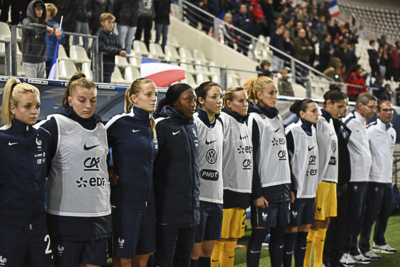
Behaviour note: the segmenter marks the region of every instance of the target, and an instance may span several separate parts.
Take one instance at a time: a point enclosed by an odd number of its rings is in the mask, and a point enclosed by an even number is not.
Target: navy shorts
[[[299,198],[301,199],[296,198],[294,202],[295,203],[291,203],[290,220],[290,225],[293,226],[299,226],[308,224],[312,224],[314,222],[315,206],[315,198]]]
[[[155,205],[151,205],[139,210],[128,206],[124,206],[113,208],[113,237],[114,257],[121,258],[133,258],[137,255],[149,254],[153,252],[155,247],[155,233],[156,229],[155,224]]]
[[[23,266],[38,267],[43,266],[50,267],[54,266],[53,259],[51,242],[46,223],[34,226],[31,229],[28,227],[8,226],[0,225],[0,266],[5,267],[18,267]]]
[[[62,267],[79,266],[82,262],[83,264],[98,265],[103,265],[107,263],[107,249],[108,239],[98,239],[100,240],[88,241],[79,241],[57,240],[52,241],[53,245],[53,251],[55,263],[56,267]]]
[[[285,203],[268,204],[270,205],[265,208],[258,208],[253,205],[251,207],[251,219],[252,227],[265,227],[269,228],[284,227],[289,223],[290,210],[289,209],[289,202]]]
[[[195,241],[196,243],[200,243],[204,241],[214,240],[218,240],[221,236],[221,231],[223,215],[223,204],[214,203],[202,201],[200,201],[200,224],[196,226]]]

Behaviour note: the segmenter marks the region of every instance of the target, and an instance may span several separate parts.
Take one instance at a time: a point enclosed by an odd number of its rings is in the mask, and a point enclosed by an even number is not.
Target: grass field
[[[400,250],[400,215],[390,217],[386,233],[386,240],[389,245]],[[368,266],[375,267],[400,267],[400,251],[396,254],[392,255],[380,254],[383,258],[379,261],[374,263],[368,264]],[[236,253],[235,266],[246,267],[246,248],[237,248]],[[265,267],[269,267],[270,263],[269,254],[267,249],[263,249],[261,255],[260,266]],[[238,244],[247,245],[251,232],[251,230],[247,230],[245,235],[246,236],[239,240]]]

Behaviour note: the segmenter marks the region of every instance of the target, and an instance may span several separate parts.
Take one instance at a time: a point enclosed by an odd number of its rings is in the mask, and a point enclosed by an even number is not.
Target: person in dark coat
[[[165,99],[161,100],[155,115],[156,121],[156,129],[158,144],[158,153],[154,167],[154,183],[156,206],[156,248],[153,257],[153,266],[166,266],[185,267],[190,266],[196,226],[200,223],[200,202],[199,198],[200,182],[197,157],[198,153],[198,142],[197,129],[193,119],[195,108],[196,94],[190,85],[181,83],[172,86],[168,89]]]
[[[343,64],[344,65],[345,65],[347,70],[351,68],[352,66],[357,65],[357,62],[358,60],[355,54],[348,46],[348,41],[347,39],[343,39],[339,41],[339,47],[335,49],[333,56],[339,58]]]
[[[320,47],[319,60],[319,64],[317,67],[318,70],[322,72],[326,70],[328,67],[331,59],[334,52],[333,47],[331,41],[331,35],[328,33],[326,32],[322,34],[322,37],[323,41]]]
[[[127,55],[127,51],[121,47],[118,41],[118,36],[112,32],[113,27],[113,23],[115,18],[112,14],[108,13],[103,13],[100,17],[101,25],[102,23],[103,28],[99,30],[96,34],[99,38],[99,52],[104,52],[103,59],[103,82],[107,83],[111,83],[111,77],[115,67],[115,55],[119,55],[124,57]]]
[[[164,49],[167,43],[170,20],[169,17],[171,10],[171,0],[154,0],[155,14],[155,19],[156,38],[155,43],[159,43],[162,36],[162,41],[161,45],[163,49]]]
[[[243,31],[249,34],[253,35],[254,31],[253,27],[253,20],[252,18],[247,11],[247,7],[245,4],[241,4],[240,7],[239,11],[233,18],[233,25]],[[237,43],[239,47],[239,48],[246,56],[248,51],[248,47],[251,42],[250,38],[246,35],[245,35],[241,32],[237,32],[236,34],[241,37],[239,41]]]
[[[136,30],[137,24],[139,5],[139,0],[114,0],[113,13],[115,14],[118,27],[118,33],[120,45],[125,49],[128,55],[131,54],[132,45]]]

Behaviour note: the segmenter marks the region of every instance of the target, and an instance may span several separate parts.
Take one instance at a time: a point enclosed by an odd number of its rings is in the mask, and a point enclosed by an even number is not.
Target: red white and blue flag
[[[58,80],[58,65],[59,67],[58,60],[59,42],[58,38],[55,46],[55,50],[53,56],[49,73],[48,78],[50,80]],[[63,16],[61,16],[60,27],[61,30],[62,28]]]
[[[53,56],[49,73],[48,78],[50,80],[58,80],[58,58],[59,44],[59,40],[57,40],[54,53]]]
[[[169,85],[175,82],[186,79],[185,70],[181,67],[170,64],[153,61],[148,59],[142,58],[140,67],[141,77],[148,78],[154,81],[157,87],[164,87]]]
[[[339,8],[338,4],[336,0],[331,1],[328,5],[329,11],[331,18],[338,16],[339,16],[340,12],[339,13]]]

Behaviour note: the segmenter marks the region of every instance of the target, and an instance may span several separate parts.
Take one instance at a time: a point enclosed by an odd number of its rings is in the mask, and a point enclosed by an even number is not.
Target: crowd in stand
[[[350,84],[347,93],[352,101],[359,94],[366,91],[367,86],[366,81],[368,74],[360,68],[355,51],[358,38],[366,36],[361,26],[358,30],[354,23],[339,24],[339,20],[331,18],[326,3],[307,1],[298,1],[294,5],[291,0],[282,1],[266,0],[247,1],[231,0],[189,0],[188,2],[203,10],[223,19],[218,31],[226,44],[247,55],[251,39],[248,34],[257,37],[261,35],[269,37],[269,44],[275,48],[271,58],[271,69],[275,74],[286,67],[290,67],[288,55],[292,56],[301,62],[315,68],[337,82],[344,82]],[[144,41],[148,48],[154,19],[156,32],[156,42],[165,47],[167,41],[170,9],[171,1],[152,0],[112,1],[103,0],[87,1],[53,1],[52,12],[49,17],[43,12],[47,24],[52,27],[57,39],[53,35],[48,42],[46,65],[48,72],[56,39],[65,46],[67,53],[69,48],[69,35],[60,35],[57,24],[63,16],[63,31],[87,34],[100,34],[102,27],[99,18],[102,13],[107,12],[114,15],[118,30],[118,51],[109,55],[119,55],[122,48],[129,56],[131,52],[133,40],[140,40],[144,31]],[[369,61],[371,68],[371,85],[374,89],[374,95],[380,99],[391,99],[391,90],[387,84],[383,86],[381,80],[389,80],[400,81],[399,42],[388,44],[384,35],[378,40],[379,46],[376,50],[376,40],[371,40],[368,49]],[[209,33],[214,26],[211,20],[194,7],[190,6],[185,9],[185,14],[191,25],[196,26],[200,21],[203,30]],[[308,69],[296,63],[296,82],[305,86],[303,77],[308,76]],[[14,10],[21,10],[29,1],[23,1],[12,5],[12,24],[18,23]],[[29,52],[23,42],[22,49],[24,63],[41,63],[45,59],[26,59]],[[83,46],[89,54],[89,38],[83,38]],[[3,1],[3,10],[8,10],[9,1]],[[7,20],[6,12],[2,11],[1,20]],[[79,44],[79,39],[75,36],[72,44]],[[39,48],[37,43],[34,51],[45,51]],[[27,57],[42,56],[41,52]],[[110,53],[109,51],[100,49],[100,52]],[[32,72],[28,70],[28,76],[33,76]],[[110,72],[105,81],[109,81]],[[42,72],[36,77],[43,77]],[[25,36],[30,31],[24,31]]]
[[[287,54],[316,69],[338,82],[345,82],[356,86],[349,89],[348,94],[353,101],[358,94],[366,91],[365,80],[368,74],[361,70],[355,71],[358,61],[355,51],[355,46],[358,42],[358,38],[365,38],[365,33],[361,27],[357,28],[354,23],[347,23],[341,24],[338,19],[332,19],[329,13],[327,3],[311,1],[296,1],[299,3],[294,5],[291,0],[281,1],[266,0],[244,1],[227,0],[223,1],[213,0],[206,1],[188,0],[193,4],[217,17],[223,19],[219,32],[227,45],[247,55],[251,41],[247,33],[257,38],[261,35],[270,37],[269,44],[280,51],[273,50],[271,61],[271,70],[276,73],[289,64],[285,64]],[[381,75],[386,80],[399,81],[399,42],[392,44],[387,43],[384,35],[379,41],[379,48],[375,49],[375,41],[371,41],[368,50],[372,77],[379,81]],[[197,21],[209,26],[202,28],[207,34],[213,24],[205,19],[205,15],[199,14],[195,15],[193,10],[187,13],[187,17],[192,25],[197,25]],[[391,92],[384,90],[380,86],[374,94],[381,99],[390,99]],[[307,70],[299,65],[296,76],[307,76]],[[317,45],[319,45],[319,54],[317,55]],[[232,25],[241,30],[234,30]],[[302,80],[298,79],[299,83],[303,84]]]

